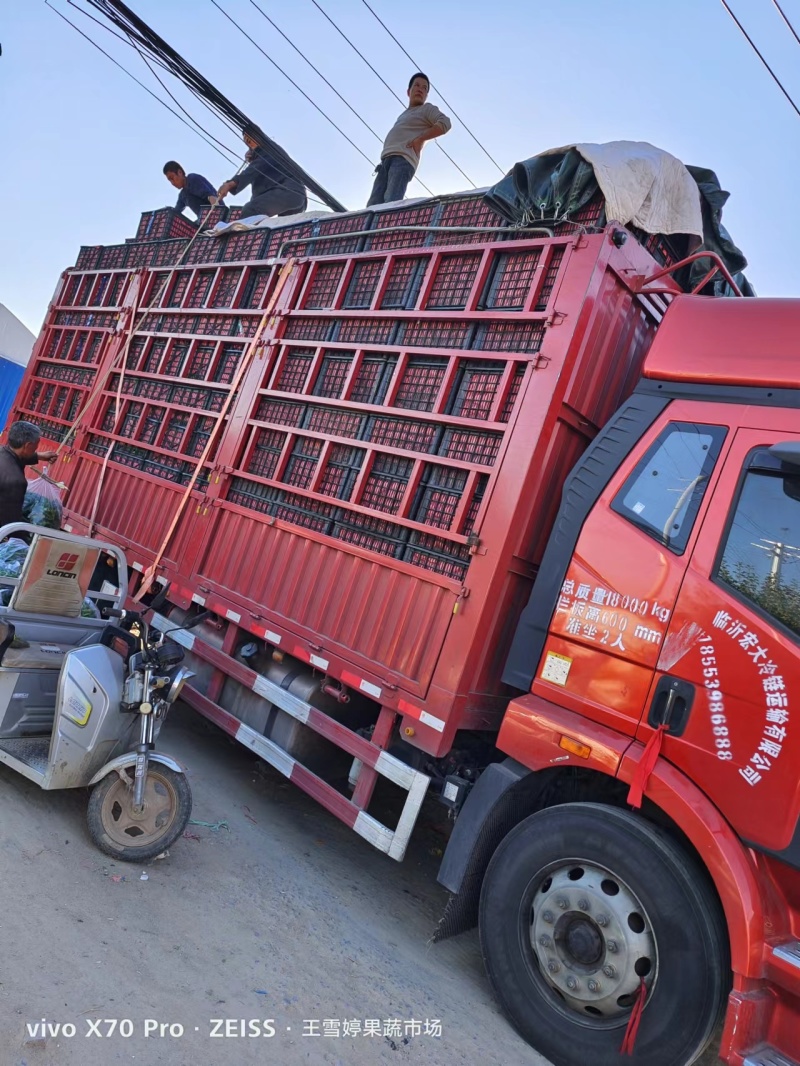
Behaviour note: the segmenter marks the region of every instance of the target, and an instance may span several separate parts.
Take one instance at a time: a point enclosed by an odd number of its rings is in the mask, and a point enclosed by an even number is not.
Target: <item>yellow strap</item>
[[[214,444],[238,389],[239,385],[250,365],[258,348],[261,337],[272,317],[275,306],[295,265],[295,259],[288,259],[281,269],[275,289],[263,314],[257,330],[231,383],[230,391],[220,412],[218,420],[208,439],[185,490],[180,500],[167,532],[150,567],[144,572],[141,586],[133,598],[136,603],[146,594],[152,585],[158,567],[186,506],[198,476]]]

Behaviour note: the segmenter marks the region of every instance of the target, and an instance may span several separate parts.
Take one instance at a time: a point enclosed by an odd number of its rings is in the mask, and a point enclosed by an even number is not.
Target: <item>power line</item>
[[[108,25],[81,7],[73,0],[67,0],[68,4],[85,17],[91,20],[98,26],[124,44],[137,52],[170,97],[186,116],[210,137],[236,157],[236,151],[219,141],[194,118],[181,104],[155,72],[141,50],[130,37],[116,32]],[[186,86],[198,102],[207,110],[231,132],[235,134],[239,132],[226,116],[218,114],[198,92],[191,84]],[[153,61],[163,70],[168,73],[174,73],[166,63],[158,56],[153,56]]]
[[[316,0],[311,0],[314,5],[340,35],[350,46],[401,105],[405,106],[404,102],[394,89],[383,77],[364,55],[337,24],[327,13]]]
[[[491,155],[482,143],[446,99],[441,91],[431,83],[431,87],[436,91],[444,103],[452,112],[470,136],[499,171],[505,176],[506,172]],[[362,0],[363,3],[410,61],[418,71],[421,67],[411,56],[366,0]]]
[[[196,128],[134,75],[122,64],[112,56],[87,34],[61,12],[50,4],[49,0],[45,0],[45,4],[84,38],[104,55],[130,78],[192,131],[203,139],[211,147],[221,155],[224,154],[221,149]],[[236,160],[228,159],[229,163]]]
[[[342,95],[286,34],[274,21],[254,0],[249,1],[263,17],[287,42],[315,72],[365,127],[379,141],[383,141],[380,136],[365,120],[359,113]]]
[[[86,0],[89,6],[93,7],[154,59],[163,63],[172,74],[206,103],[215,114],[226,117],[240,133],[249,130],[260,147],[272,163],[307,189],[313,191],[331,210],[341,212],[347,209],[297,163],[289,154],[225,96],[194,67],[121,0]]]
[[[111,27],[102,22],[95,16],[77,5],[74,0],[67,0],[67,4],[95,23],[106,32],[107,32],[126,45],[131,45],[131,42],[123,35],[114,31]],[[45,0],[46,4],[49,1]]]
[[[133,44],[131,46],[135,49],[156,79],[175,103],[200,129],[204,129],[183,107],[152,67],[145,55]],[[232,164],[238,164],[242,161],[236,156],[235,151],[213,138],[219,144],[225,149],[228,155],[223,155],[223,151],[219,153]],[[319,204],[322,206],[326,206],[319,200],[307,193],[307,199]],[[288,176],[286,171],[281,169],[277,163],[272,163],[284,175]],[[193,95],[202,102],[206,106],[204,101],[200,98],[193,91]],[[229,127],[232,132],[237,132],[231,127]],[[209,133],[210,137],[214,136]]]
[[[320,5],[317,0],[312,0],[312,2],[339,34],[349,45],[389,91],[404,108],[408,106],[371,63]],[[448,153],[437,139],[434,143],[473,187],[478,188],[472,180]]]
[[[138,47],[131,40],[126,40],[109,29],[109,33],[123,41],[137,52],[165,90],[191,121],[192,125],[146,85],[88,35],[49,2],[45,0],[46,5],[96,48],[138,85],[205,142],[229,163],[236,164],[240,162],[235,151],[215,138],[183,108],[152,68]],[[101,25],[98,20],[69,0],[74,8]],[[321,201],[309,195],[308,199],[325,206]],[[208,104],[192,90],[194,95],[208,108]],[[274,164],[287,173],[276,161]],[[167,69],[162,62],[162,68]]]
[[[169,90],[150,65],[141,48],[133,42],[131,38],[120,33],[115,33],[112,29],[89,12],[85,11],[73,0],[67,0],[68,4],[86,18],[91,18],[96,25],[139,54],[167,95],[175,102],[182,112],[196,124],[199,128],[204,129]],[[221,115],[211,109],[208,102],[200,96],[192,85],[186,85],[193,97],[228,130],[232,133],[239,132],[225,115]],[[153,55],[153,62],[168,74],[175,73],[158,55]],[[222,145],[227,150],[236,155],[235,149]],[[214,137],[218,144],[223,144]],[[212,134],[205,130],[210,137]]]
[[[760,51],[739,20],[733,12],[725,0],[720,0],[726,10],[770,74],[796,113],[800,118],[800,109],[782,83]]]
[[[131,42],[131,45],[140,56],[158,82],[159,82],[170,97],[183,112],[194,122],[197,122],[192,117],[182,106],[152,67],[145,55]],[[241,162],[239,158],[235,155],[235,151],[222,144],[222,148],[225,148],[229,155],[225,156],[231,164],[237,164]],[[322,202],[306,192],[307,199],[320,204],[321,206],[325,206]],[[280,168],[277,163],[273,163],[273,165],[282,173],[286,176],[288,176],[286,171]],[[205,101],[198,97],[196,93],[192,90],[195,97],[205,104]],[[232,132],[237,132],[231,127],[230,127]],[[217,141],[218,145],[223,143],[221,142]],[[199,122],[195,124],[199,126]],[[216,137],[212,139],[216,141]],[[221,151],[220,155],[224,155]],[[221,118],[220,121],[224,121]]]
[[[366,121],[325,76],[308,58],[301,49],[297,47],[284,31],[272,20],[254,0],[249,1],[259,12],[315,72],[356,117],[379,142],[383,144],[383,139]],[[430,196],[434,194],[416,175],[415,179]]]
[[[211,0],[211,2],[257,49],[312,105],[359,153],[374,168],[374,163],[362,150],[327,114],[313,99],[309,94],[305,92],[255,40],[247,32],[235,19],[226,12],[216,0]]]
[[[144,53],[134,46],[137,53],[167,94],[186,116],[201,129],[203,129],[177,99],[154,69]],[[228,160],[232,163],[239,161],[231,149],[209,133],[208,135],[229,154],[234,157]]]
[[[773,4],[777,9],[786,25],[796,40],[800,45],[800,37],[789,19],[784,12],[777,0],[772,0]]]
[[[239,163],[240,159],[237,151],[219,140],[186,110],[153,68],[140,47],[129,37],[115,31],[99,19],[81,7],[73,0],[67,0],[70,6],[137,53],[167,94],[186,116],[201,131],[223,148],[229,154],[223,157],[232,163]],[[238,134],[239,132],[226,116],[217,113],[192,85],[185,85],[194,97],[206,110],[232,133]],[[175,73],[159,56],[152,56],[154,63],[167,73]]]

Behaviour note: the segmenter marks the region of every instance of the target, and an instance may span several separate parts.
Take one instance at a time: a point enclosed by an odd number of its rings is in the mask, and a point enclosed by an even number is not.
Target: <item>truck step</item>
[[[750,1053],[744,1061],[743,1066],[800,1066],[796,1061],[779,1051],[763,1044],[761,1047]]]
[[[796,940],[788,940],[772,947],[772,955],[800,970],[800,941]]]

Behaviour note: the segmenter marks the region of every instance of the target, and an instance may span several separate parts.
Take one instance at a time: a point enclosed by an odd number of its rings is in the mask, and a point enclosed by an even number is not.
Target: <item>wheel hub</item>
[[[164,835],[170,827],[177,804],[177,797],[168,782],[162,779],[156,770],[151,770],[146,780],[143,806],[138,810],[133,804],[133,780],[129,776],[127,782],[118,779],[106,795],[101,810],[101,816],[106,833],[120,847],[145,847]]]
[[[557,923],[554,936],[555,945],[563,957],[573,960],[575,965],[593,968],[602,956],[604,949],[603,938],[597,925],[590,919],[581,914],[567,913]]]
[[[628,1014],[639,993],[643,977],[649,993],[654,985],[657,973],[656,946],[649,918],[638,900],[625,883],[608,870],[579,860],[573,860],[546,870],[532,903],[530,933],[532,947],[545,981],[569,1007],[590,1019],[615,1019]]]

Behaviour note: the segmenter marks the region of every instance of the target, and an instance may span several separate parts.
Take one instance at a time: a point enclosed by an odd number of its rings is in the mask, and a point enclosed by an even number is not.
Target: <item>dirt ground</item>
[[[548,1066],[514,1032],[498,1011],[485,978],[475,932],[432,946],[428,942],[447,897],[435,880],[442,840],[434,824],[423,822],[402,865],[384,857],[245,750],[181,707],[165,729],[160,744],[188,766],[194,794],[193,820],[227,823],[228,828],[192,825],[167,858],[144,867],[114,864],[93,848],[85,828],[86,793],[47,793],[0,766],[0,908],[3,943],[0,958],[0,1063],[4,1066],[111,1066],[118,1063],[173,1066],[222,1066],[270,1062],[285,1066],[361,1066],[367,1064],[474,1066],[484,1061],[513,1066]],[[261,1035],[247,1036],[249,1023]]]

